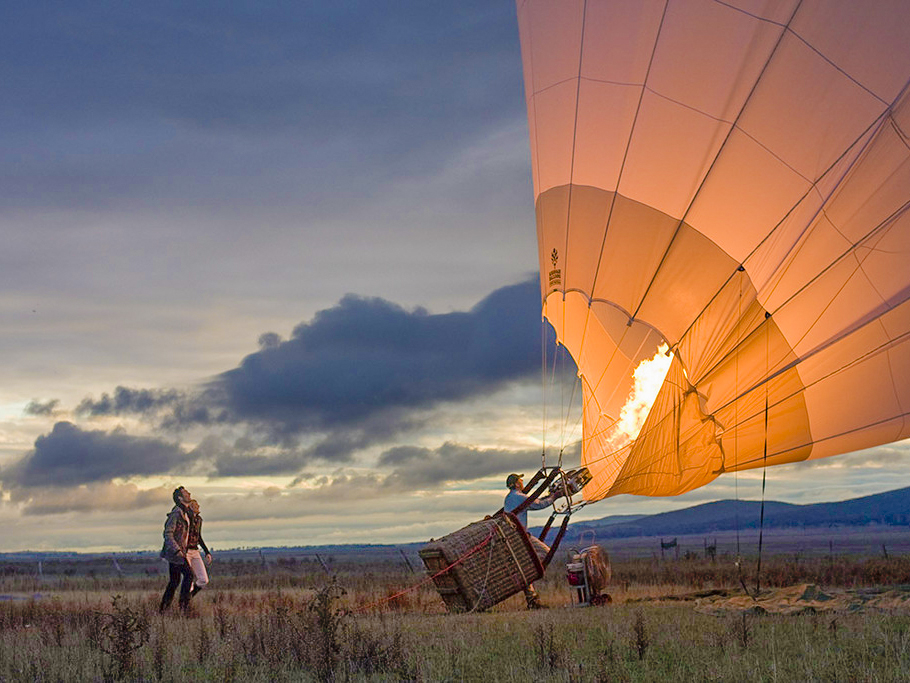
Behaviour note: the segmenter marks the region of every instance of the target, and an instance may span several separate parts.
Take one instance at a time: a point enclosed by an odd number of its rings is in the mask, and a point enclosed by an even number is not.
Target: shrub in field
[[[44,627],[40,631],[42,642],[46,647],[54,646],[61,647],[67,630],[66,615],[61,612],[52,612],[44,620]]]
[[[538,668],[543,672],[552,671],[559,667],[563,659],[562,655],[557,646],[554,632],[554,628],[552,624],[536,624],[534,631],[534,640],[536,659]]]
[[[347,592],[334,581],[318,590],[307,609],[315,618],[315,622],[313,632],[316,657],[315,666],[315,672],[320,681],[327,681],[331,680],[341,652],[340,634],[343,622],[347,613],[342,609],[336,606],[336,601]]]
[[[99,614],[100,627],[98,631],[100,637],[97,641],[97,646],[109,657],[116,676],[120,678],[133,672],[134,666],[134,652],[147,643],[149,639],[149,622],[145,616],[137,613],[125,604],[122,595],[114,595],[112,599],[112,612]]]
[[[226,609],[218,605],[214,610],[214,614],[217,626],[219,638],[222,640],[226,639],[231,632],[235,629],[236,625],[232,619],[229,619]]]
[[[153,650],[152,661],[153,669],[157,680],[162,680],[164,677],[167,649],[167,641],[163,634],[160,633],[154,644]]]
[[[251,620],[239,620],[227,614],[226,609],[220,605],[214,610],[213,634],[205,633],[205,640],[216,636],[222,641],[227,638],[236,644],[245,666],[257,668],[264,665],[274,669],[309,671],[320,681],[333,680],[342,657],[345,643],[344,629],[349,614],[337,604],[346,591],[333,581],[323,587],[301,607],[289,596],[271,592],[263,601],[248,595],[249,602],[237,600],[231,610],[258,613],[258,618]],[[202,634],[197,641],[197,655],[202,651]],[[206,653],[212,645],[205,642]]]
[[[415,680],[415,671],[408,657],[402,634],[396,631],[390,634],[377,634],[372,631],[354,626],[346,629],[345,641],[348,646],[343,658],[345,673],[355,676],[359,675],[370,676],[386,674],[394,675],[396,680]]]
[[[645,627],[643,614],[640,610],[636,615],[633,624],[633,647],[639,660],[643,660],[650,645],[650,637]]]
[[[205,622],[200,619],[198,627],[195,644],[196,646],[197,660],[200,664],[204,664],[210,655],[212,647],[212,640]]]
[[[749,645],[752,633],[751,627],[748,620],[747,612],[743,611],[740,618],[734,621],[733,630],[735,640],[737,641],[742,649],[747,649]]]
[[[616,680],[614,670],[619,659],[614,646],[614,642],[610,640],[605,645],[597,663],[600,670],[596,671],[594,679],[595,683],[611,683]]]

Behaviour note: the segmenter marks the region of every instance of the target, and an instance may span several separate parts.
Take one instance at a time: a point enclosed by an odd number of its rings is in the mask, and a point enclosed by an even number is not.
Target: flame
[[[652,358],[643,360],[633,372],[633,387],[608,438],[608,443],[617,448],[633,440],[637,437],[654,402],[672,361],[672,354],[667,354],[668,346],[662,343]]]

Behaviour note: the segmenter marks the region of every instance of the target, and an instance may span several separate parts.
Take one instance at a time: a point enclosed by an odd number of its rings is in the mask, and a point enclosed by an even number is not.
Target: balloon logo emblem
[[[561,270],[556,268],[559,256],[557,249],[555,247],[551,253],[551,260],[553,268],[549,273],[549,287],[556,287],[561,285]]]

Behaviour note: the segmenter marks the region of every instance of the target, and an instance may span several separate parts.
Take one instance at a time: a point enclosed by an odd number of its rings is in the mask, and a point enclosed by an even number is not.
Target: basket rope
[[[449,565],[419,582],[390,596],[351,610],[353,612],[366,611],[380,605],[398,598],[417,589],[453,568],[475,554],[492,541],[494,534],[498,527],[494,527],[490,532],[485,539],[476,545]],[[479,603],[479,600],[471,611],[474,611]],[[487,574],[489,575],[489,570],[490,562],[488,566]]]
[[[516,555],[507,537],[499,526],[495,526],[494,528],[503,538],[506,547],[513,559],[514,563],[521,575],[522,579],[525,584],[530,584],[531,582],[527,580],[527,577],[520,561]]]

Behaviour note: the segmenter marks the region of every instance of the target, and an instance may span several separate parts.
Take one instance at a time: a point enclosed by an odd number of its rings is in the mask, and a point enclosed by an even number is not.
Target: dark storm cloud
[[[24,409],[25,415],[34,416],[46,417],[56,415],[60,402],[58,399],[53,399],[45,402],[34,400],[29,402]]]
[[[409,491],[439,487],[455,481],[474,481],[498,474],[506,475],[512,471],[525,472],[529,464],[537,462],[540,456],[539,452],[530,450],[514,451],[499,449],[481,449],[456,443],[447,443],[436,449],[427,449],[407,447],[399,447],[388,450],[380,457],[379,466],[393,465],[395,470],[383,479],[383,486],[392,490]]]
[[[218,477],[293,475],[315,461],[349,463],[357,452],[423,426],[433,417],[430,409],[445,401],[460,401],[487,394],[509,383],[535,377],[540,370],[540,322],[538,285],[534,280],[497,289],[468,312],[431,314],[421,308],[410,311],[382,299],[347,296],[337,306],[318,312],[310,322],[299,325],[286,342],[270,332],[261,336],[259,350],[197,392],[119,387],[98,399],[84,398],[75,413],[86,418],[132,415],[152,421],[165,430],[192,427],[240,426],[249,436],[230,445],[215,438],[206,439],[191,453],[160,439],[131,436],[123,432],[88,431],[67,422],[58,422],[52,432],[36,440],[34,450],[16,465],[0,473],[4,486],[68,486],[134,476],[163,474],[191,466]],[[380,464],[385,467],[402,466],[385,483],[395,487],[439,484],[465,475],[454,470],[467,464],[480,477],[495,471],[506,456],[448,445],[437,451],[409,448],[392,449],[383,454]],[[57,403],[33,404],[32,412],[51,411]]]
[[[305,448],[297,446],[285,447],[276,447],[270,444],[259,443],[248,437],[237,439],[232,445],[215,436],[209,435],[188,455],[198,463],[203,463],[213,477],[277,476],[300,473],[301,469],[315,459],[321,458],[326,460],[347,461],[349,452],[354,446],[346,442],[343,436],[333,436],[331,450],[326,453],[317,452],[321,443],[314,447]]]
[[[162,430],[178,432],[185,427],[193,425],[211,426],[235,422],[226,413],[224,409],[210,401],[210,397],[203,396],[196,392],[167,389],[139,389],[117,386],[112,395],[105,392],[97,399],[88,396],[78,404],[74,411],[77,416],[90,419],[101,417],[134,415],[150,422],[156,422]]]
[[[356,452],[424,426],[431,417],[429,410],[446,401],[461,401],[491,393],[511,382],[537,378],[540,368],[541,319],[537,279],[497,289],[469,311],[432,314],[423,309],[407,310],[383,299],[346,296],[335,307],[318,312],[311,321],[298,326],[288,341],[271,332],[260,336],[259,350],[244,358],[239,367],[221,374],[197,392],[117,387],[112,394],[82,400],[75,412],[82,417],[137,415],[169,432],[199,426],[240,425],[265,444],[281,447],[281,455],[218,453],[209,458],[218,476],[288,474],[315,460],[348,463]],[[307,436],[308,445],[300,446],[300,438]]]
[[[381,454],[377,464],[384,467],[403,465],[415,461],[427,458],[431,451],[422,447],[406,446],[399,446],[387,450]]]
[[[120,430],[109,432],[83,430],[70,422],[58,422],[50,433],[37,438],[33,450],[17,463],[0,471],[0,475],[4,488],[46,486],[72,486],[135,476],[164,474],[188,462],[187,455],[176,445],[154,438],[132,436]]]
[[[300,449],[277,449],[258,446],[248,438],[241,438],[230,444],[215,436],[208,436],[188,455],[198,461],[210,463],[213,468],[212,475],[220,477],[247,476],[263,476],[296,473],[312,459],[306,452]]]
[[[268,432],[264,441],[260,431],[256,436],[260,438],[259,444],[254,446],[251,438],[240,439],[234,447],[208,451],[206,459],[212,469],[212,477],[269,476],[296,474],[305,466],[316,461],[321,461],[342,464],[351,462],[356,453],[374,444],[389,441],[402,432],[415,428],[420,423],[412,419],[397,419],[387,416],[365,420],[357,426],[335,425],[313,444],[305,447],[299,445],[295,439],[288,437],[281,439],[278,448],[274,444],[275,431]],[[250,442],[246,446],[238,445],[245,441]],[[192,455],[201,454],[198,448]]]
[[[155,413],[163,409],[184,405],[187,399],[182,393],[175,390],[163,390],[131,389],[119,385],[114,391],[113,397],[105,392],[98,400],[87,398],[80,402],[75,411],[77,415],[91,417],[131,414]]]
[[[385,300],[346,296],[336,307],[318,312],[312,321],[296,327],[290,340],[268,346],[246,357],[238,368],[225,373],[209,388],[210,399],[222,402],[238,420],[275,422],[292,431],[328,429],[341,425],[360,425],[374,416],[431,407],[443,401],[457,401],[495,390],[507,382],[532,377],[540,371],[540,316],[539,289],[535,280],[498,289],[468,312],[431,314],[422,309],[408,311]],[[376,419],[370,431],[381,428],[386,422]]]
[[[358,2],[258,3],[175,2],[139,3],[73,1],[65,3],[17,3],[5,8],[0,31],[0,76],[4,84],[0,140],[16,171],[5,174],[0,189],[6,205],[47,204],[49,187],[58,189],[56,201],[68,205],[111,204],[117,197],[157,201],[191,196],[204,184],[208,201],[294,191],[312,182],[358,190],[378,185],[396,167],[422,174],[448,156],[432,152],[502,121],[524,116],[514,5],[483,0],[444,4],[413,0],[395,3]],[[305,171],[303,159],[325,161]],[[290,168],[296,169],[292,184],[284,181]],[[357,164],[338,164],[339,158],[356,159]],[[503,92],[514,93],[503,107]]]

